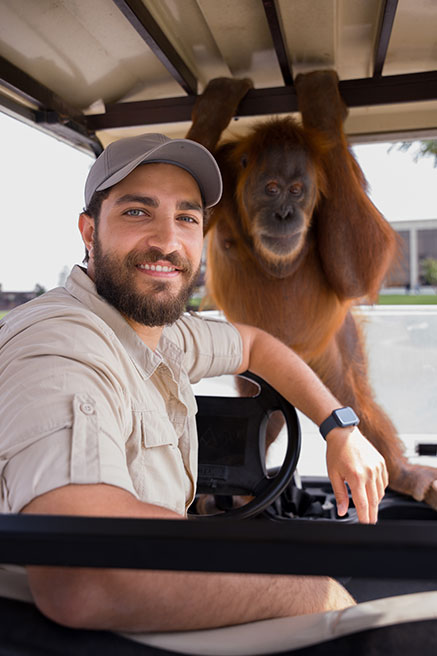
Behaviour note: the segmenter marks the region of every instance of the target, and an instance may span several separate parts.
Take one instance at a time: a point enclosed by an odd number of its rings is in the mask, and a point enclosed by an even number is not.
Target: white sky
[[[84,252],[77,226],[77,218],[83,206],[83,189],[86,176],[93,161],[91,157],[0,112],[0,176],[1,186],[0,207],[1,227],[0,250],[0,281],[3,291],[25,291],[34,289],[37,282],[48,289],[58,285],[59,275],[64,268],[81,262]],[[355,146],[354,151],[370,185],[370,196],[389,221],[414,219],[437,218],[437,171],[430,157],[415,163],[411,153],[392,151],[388,154],[389,144]]]

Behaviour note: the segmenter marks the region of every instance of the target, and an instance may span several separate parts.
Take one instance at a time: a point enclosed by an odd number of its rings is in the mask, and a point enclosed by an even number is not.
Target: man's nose
[[[153,231],[149,234],[148,241],[149,248],[150,247],[158,249],[164,253],[168,253],[181,250],[181,242],[178,234],[177,225],[173,219],[167,219],[163,218],[155,223]]]

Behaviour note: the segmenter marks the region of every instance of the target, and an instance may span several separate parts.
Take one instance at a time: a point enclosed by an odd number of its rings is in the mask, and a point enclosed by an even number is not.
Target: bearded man
[[[0,416],[1,512],[147,518],[184,518],[195,494],[197,467],[196,403],[190,384],[204,377],[250,370],[262,377],[319,425],[329,419],[326,431],[328,469],[341,515],[348,509],[347,479],[361,522],[376,522],[378,505],[388,481],[383,458],[360,433],[354,421],[342,428],[330,416],[340,405],[309,368],[288,348],[259,329],[182,313],[200,266],[205,210],[220,200],[221,178],[215,159],[201,145],[184,139],[171,140],[162,135],[146,134],[112,143],[92,166],[85,187],[86,210],[80,215],[79,226],[87,252],[87,269],[75,265],[64,288],[57,288],[8,314],[0,325]],[[29,567],[27,573],[31,595],[42,613],[65,626],[118,631],[158,631],[197,629],[348,607],[355,602],[341,585],[326,577],[302,577]]]

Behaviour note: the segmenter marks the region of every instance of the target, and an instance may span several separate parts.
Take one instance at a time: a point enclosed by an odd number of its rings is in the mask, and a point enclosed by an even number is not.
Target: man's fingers
[[[379,503],[385,495],[385,490],[388,485],[389,481],[388,472],[386,466],[385,461],[382,461],[378,470],[376,471],[374,481],[375,479],[375,503],[379,505]]]
[[[377,489],[379,497],[378,502],[379,503],[384,496],[386,487],[388,486],[388,481],[389,483],[387,469],[385,465],[385,463],[383,463],[383,468],[381,474],[377,479]]]
[[[370,513],[369,502],[367,493],[366,489],[362,486],[362,482],[358,486],[354,487],[351,484],[351,493],[355,508],[357,512],[358,518],[361,523],[370,523]]]
[[[373,482],[369,482],[366,488],[367,494],[368,503],[369,523],[375,524],[377,522],[378,514],[378,508],[381,497],[380,493],[378,489],[377,484]]]
[[[384,490],[388,487],[389,483],[389,475],[387,467],[385,461],[383,462],[384,474]]]
[[[384,495],[385,486],[381,477],[377,477],[377,480],[369,480],[365,486],[361,478],[353,482],[352,477],[350,483],[352,497],[358,518],[361,523],[376,523],[378,515],[378,507],[380,501]],[[345,515],[348,509],[349,503],[349,499],[346,485],[343,480],[338,479],[334,481],[331,481],[337,504],[337,511],[340,516]]]
[[[348,491],[345,483],[340,477],[336,476],[331,481],[336,501],[337,508],[337,512],[339,516],[344,516],[348,510],[349,504],[349,500]]]
[[[372,523],[376,523],[378,516],[378,507],[380,502],[384,495],[386,486],[387,477],[385,467],[380,472],[372,475],[368,479],[363,490],[363,482],[358,481],[354,490],[351,486],[352,496],[357,512],[360,521]]]
[[[327,459],[328,471],[337,502],[339,516],[345,515],[349,504],[347,495],[346,480],[349,485],[353,502],[360,522],[365,523],[376,523],[379,503],[383,497],[388,483],[388,474],[385,462],[381,455],[364,437],[356,427],[352,432],[348,433],[345,438],[341,439],[340,435],[332,435],[327,437]]]

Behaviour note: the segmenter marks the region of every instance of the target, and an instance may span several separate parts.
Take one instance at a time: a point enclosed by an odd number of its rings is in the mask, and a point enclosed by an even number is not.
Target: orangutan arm
[[[252,81],[248,79],[216,78],[209,82],[202,95],[197,98],[192,113],[192,125],[186,137],[200,143],[213,152],[219,141],[222,133],[226,128],[233,117],[241,100],[253,85]]]
[[[296,77],[296,87],[304,128],[321,132],[326,139],[326,149],[320,155],[326,178],[326,191],[316,211],[317,243],[325,275],[340,298],[358,298],[364,296],[375,296],[394,257],[397,240],[394,232],[367,196],[364,176],[356,161],[349,152],[342,125],[347,113],[338,89],[338,77],[334,71],[318,71]]]

